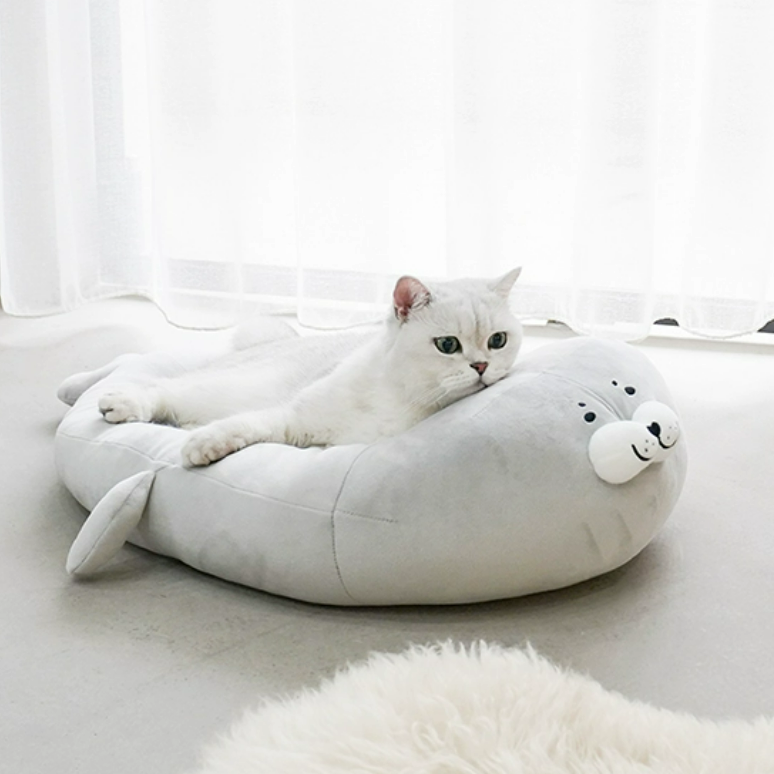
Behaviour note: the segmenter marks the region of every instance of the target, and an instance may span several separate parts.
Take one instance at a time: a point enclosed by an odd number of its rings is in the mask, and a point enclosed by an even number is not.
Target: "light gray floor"
[[[689,443],[689,477],[681,499],[665,530],[635,561],[610,575],[567,590],[522,599],[463,607],[398,609],[329,609],[277,598],[222,582],[165,559],[128,546],[105,574],[88,582],[73,581],[64,570],[65,558],[85,513],[57,480],[52,452],[54,430],[65,409],[54,397],[58,383],[73,372],[95,367],[121,352],[146,350],[198,335],[172,330],[152,304],[125,300],[97,304],[66,316],[27,320],[0,315],[0,436],[2,440],[0,530],[0,772],[45,774],[154,774],[184,772],[194,764],[198,749],[259,698],[311,686],[341,666],[377,650],[399,651],[411,642],[488,640],[516,646],[529,641],[543,654],[633,698],[712,717],[774,715],[774,349],[766,346],[658,340],[642,346],[673,387]],[[528,334],[530,348],[564,334],[543,330]]]

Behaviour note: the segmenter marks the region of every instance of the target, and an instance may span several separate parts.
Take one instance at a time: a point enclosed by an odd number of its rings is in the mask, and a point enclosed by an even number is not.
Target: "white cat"
[[[365,443],[400,433],[440,409],[503,378],[512,367],[522,340],[521,325],[509,310],[508,297],[521,269],[516,269],[496,280],[459,280],[428,285],[412,277],[401,277],[394,289],[392,314],[383,324],[354,332],[295,338],[252,347],[204,369],[142,387],[133,386],[101,396],[98,408],[109,423],[144,421],[169,423],[193,430],[182,450],[183,461],[190,466],[206,465],[254,443],[273,442],[300,446]]]

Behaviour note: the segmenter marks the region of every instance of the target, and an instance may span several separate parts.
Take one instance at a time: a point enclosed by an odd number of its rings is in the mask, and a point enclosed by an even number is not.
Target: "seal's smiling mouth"
[[[636,448],[635,444],[631,444],[631,448],[637,458],[643,462],[650,462],[652,458],[646,457],[641,454]]]
[[[662,428],[659,422],[654,421],[647,426],[648,431],[655,437],[660,447],[667,451],[671,449],[677,441],[677,439],[671,444],[665,444],[662,440],[661,436],[662,432]]]

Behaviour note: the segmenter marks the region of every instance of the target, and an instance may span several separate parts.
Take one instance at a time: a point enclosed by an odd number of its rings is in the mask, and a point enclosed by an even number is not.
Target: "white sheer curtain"
[[[68,310],[90,299],[132,293],[148,295],[177,323],[202,327],[228,326],[254,311],[293,308],[307,325],[344,325],[379,314],[397,274],[431,277],[492,275],[524,265],[514,305],[526,317],[561,319],[579,330],[633,339],[646,335],[654,318],[671,316],[691,331],[720,336],[752,331],[774,316],[774,4],[767,0],[50,0],[0,0],[0,98],[1,192],[0,291],[5,311],[22,315]]]

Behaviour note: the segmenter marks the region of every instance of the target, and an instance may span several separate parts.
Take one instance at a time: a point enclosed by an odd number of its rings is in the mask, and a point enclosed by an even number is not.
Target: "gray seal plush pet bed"
[[[648,359],[631,345],[578,337],[542,347],[521,358],[512,374],[489,388],[448,407],[403,434],[371,444],[302,449],[274,444],[253,445],[208,467],[191,469],[181,466],[180,451],[187,433],[174,427],[146,424],[108,425],[97,410],[97,398],[111,383],[148,381],[185,370],[177,359],[165,355],[125,356],[97,371],[73,376],[60,387],[60,397],[72,406],[56,431],[55,452],[60,477],[79,502],[91,512],[70,551],[67,570],[77,574],[95,573],[128,541],[221,578],[280,595],[318,603],[341,605],[451,604],[507,598],[571,585],[617,568],[639,553],[661,528],[677,501],[686,473],[686,449],[665,383]]]

